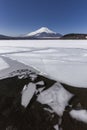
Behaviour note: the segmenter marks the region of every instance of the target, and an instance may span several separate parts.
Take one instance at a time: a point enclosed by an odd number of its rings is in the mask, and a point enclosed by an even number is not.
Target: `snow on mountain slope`
[[[26,35],[29,36],[36,35],[36,34],[45,32],[48,33],[53,33],[57,34],[46,27],[43,27],[35,31],[28,34]]]
[[[55,32],[51,30],[46,27],[43,27],[33,32],[27,34],[24,36],[34,37],[32,36],[37,37],[60,37],[60,34],[58,34]]]

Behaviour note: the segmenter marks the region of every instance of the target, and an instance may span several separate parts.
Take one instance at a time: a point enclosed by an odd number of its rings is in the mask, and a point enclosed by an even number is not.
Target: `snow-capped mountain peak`
[[[51,30],[46,27],[41,27],[41,28],[33,32],[27,34],[27,36],[32,36],[43,33],[55,34],[57,33]]]
[[[42,27],[36,31],[39,33],[45,32],[48,33],[57,33],[51,30],[46,27]]]

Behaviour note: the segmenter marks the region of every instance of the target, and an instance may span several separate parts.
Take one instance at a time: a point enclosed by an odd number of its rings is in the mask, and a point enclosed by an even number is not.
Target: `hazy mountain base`
[[[38,75],[34,78],[31,77],[31,74],[35,75],[29,70],[18,70],[16,71],[11,73],[9,77],[4,79],[0,80],[0,130],[55,130],[55,125],[56,127],[57,125],[56,130],[58,126],[58,130],[87,130],[87,124],[83,122],[74,119],[69,115],[70,111],[74,109],[76,110],[87,109],[87,100],[86,102],[87,96],[87,89],[81,88],[75,88],[75,87],[63,84],[61,84],[63,87],[71,93],[73,94],[73,96],[68,103],[62,116],[61,117],[52,110],[49,106],[45,104],[41,104],[41,103],[37,101],[37,99],[40,93],[39,94],[38,88],[44,88],[42,91],[42,92],[47,90],[53,86],[56,82],[57,81],[52,80],[41,75]],[[21,104],[22,91],[25,85],[29,84],[31,82],[37,85],[36,86],[37,91],[33,96],[30,102],[25,109],[24,105],[23,107]],[[40,85],[36,84],[40,81],[44,81],[44,85]]]

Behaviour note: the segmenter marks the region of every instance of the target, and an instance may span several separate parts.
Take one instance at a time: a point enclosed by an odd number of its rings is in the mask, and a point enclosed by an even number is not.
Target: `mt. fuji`
[[[62,35],[51,30],[46,27],[41,27],[41,28],[33,32],[26,34],[25,37],[29,37],[40,38],[58,38],[62,36]]]

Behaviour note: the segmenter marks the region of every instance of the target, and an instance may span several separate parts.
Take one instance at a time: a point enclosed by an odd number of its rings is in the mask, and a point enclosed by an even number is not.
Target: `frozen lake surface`
[[[55,81],[60,81],[71,85],[79,87],[83,87],[87,88],[87,40],[46,40],[14,40],[2,41],[1,39],[0,44],[0,72],[5,72],[6,68],[7,69],[9,70],[10,66],[4,59],[7,57],[11,59],[12,60],[18,61],[20,64],[22,63],[26,65],[27,67],[30,66],[41,72],[41,73],[46,75],[53,79],[57,80]],[[18,69],[17,64],[15,68],[15,63],[14,65],[12,68]]]

